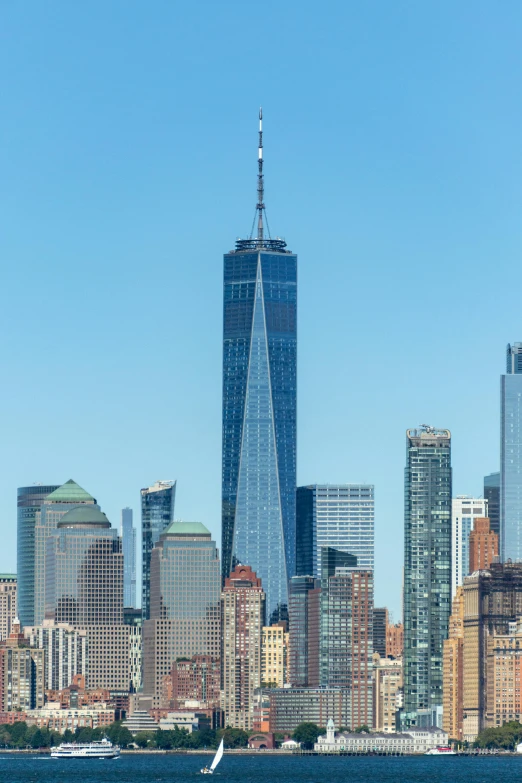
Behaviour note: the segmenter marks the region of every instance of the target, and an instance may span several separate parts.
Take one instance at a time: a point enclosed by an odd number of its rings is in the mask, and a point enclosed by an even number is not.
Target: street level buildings
[[[176,481],[158,481],[153,485],[141,490],[142,545],[142,606],[143,620],[150,619],[150,591],[151,569],[151,557],[154,546],[158,543],[161,536],[174,520]]]
[[[22,627],[34,624],[35,596],[36,540],[35,535],[36,517],[46,497],[60,486],[35,484],[31,486],[18,488],[17,493],[17,558],[18,580],[18,614]]]
[[[261,659],[262,631],[265,620],[265,594],[262,587],[261,581],[249,566],[238,565],[226,580],[222,593],[222,677],[223,705],[225,726],[250,730],[253,726],[255,690],[261,688],[262,663]]]
[[[17,617],[17,577],[13,574],[0,574],[0,642],[5,641],[11,633],[13,620]]]
[[[406,714],[406,725],[417,725],[418,711],[442,706],[442,664],[443,642],[447,635],[451,594],[451,500],[452,496],[451,437],[449,430],[423,426],[406,432],[407,448],[405,478],[405,560],[404,583],[404,710]]]
[[[267,601],[268,624],[287,619],[288,608],[287,581],[296,573],[296,438],[297,380],[297,256],[288,250],[284,240],[268,236],[264,221],[264,199],[262,122],[260,118],[258,173],[257,235],[253,238],[236,240],[235,249],[224,255],[223,398],[222,421],[222,572],[225,580],[238,563],[248,563],[262,581]]]
[[[501,455],[500,478],[500,545],[501,561],[522,561],[522,343],[515,343],[512,345],[508,344],[506,352],[506,374],[501,376]]]
[[[475,498],[465,495],[460,495],[452,499],[452,599],[458,586],[463,584],[464,577],[469,574],[469,540],[474,520],[488,516],[488,508],[487,501],[483,498]]]
[[[221,583],[219,558],[215,544],[208,529],[200,522],[181,522],[175,521],[163,532],[151,555],[150,620],[145,620],[143,626],[143,693],[151,699],[151,707],[161,707],[164,678],[169,674],[176,659],[202,654],[218,660],[220,656],[220,595]]]
[[[365,754],[372,753],[390,755],[420,754],[437,747],[447,745],[448,735],[439,728],[410,729],[407,733],[373,733],[369,734],[342,732],[336,734],[333,720],[328,720],[326,734],[319,736],[317,742],[314,746],[315,751],[321,753],[343,753]]]
[[[374,486],[369,484],[343,484],[337,485],[317,484],[297,488],[297,528],[299,532],[297,540],[297,549],[298,575],[311,575],[321,578],[321,551],[324,546],[356,555],[359,568],[374,571]]]
[[[133,510],[127,507],[121,510],[121,528],[122,548],[124,559],[124,607],[136,607],[136,530],[133,525]]]

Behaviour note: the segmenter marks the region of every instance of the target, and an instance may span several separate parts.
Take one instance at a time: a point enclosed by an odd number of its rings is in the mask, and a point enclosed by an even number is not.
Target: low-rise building
[[[399,755],[422,753],[439,746],[447,745],[448,735],[440,729],[436,728],[413,729],[404,733],[354,733],[344,732],[336,733],[334,722],[330,719],[327,724],[327,730],[325,735],[320,735],[317,742],[314,746],[314,750],[323,753],[355,753],[366,754],[371,753]]]
[[[323,688],[289,688],[264,690],[263,695],[267,697],[270,703],[269,714],[269,732],[293,732],[301,722],[312,722],[320,726],[324,726],[329,717],[333,717],[337,725],[345,726],[349,724],[351,713],[350,690],[346,688]]]
[[[184,729],[189,733],[200,730],[211,729],[211,720],[206,714],[194,711],[177,711],[175,712],[168,712],[167,715],[159,720],[159,728],[162,730],[167,730]]]
[[[127,717],[123,724],[134,736],[140,732],[145,731],[159,731],[159,725],[150,715],[147,711],[141,710],[135,710],[132,714]]]
[[[28,710],[26,714],[26,721],[28,725],[35,725],[39,728],[46,728],[62,733],[68,729],[73,732],[78,728],[88,727],[93,728],[111,725],[115,720],[115,711],[110,709],[104,704],[96,705],[90,708],[74,709],[61,709],[60,704],[50,702],[40,709]]]

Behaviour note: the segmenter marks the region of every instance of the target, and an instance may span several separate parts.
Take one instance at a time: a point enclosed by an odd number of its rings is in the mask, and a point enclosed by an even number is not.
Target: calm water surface
[[[522,757],[414,757],[406,758],[384,757],[333,757],[225,756],[212,780],[216,783],[270,783],[277,780],[286,783],[433,783],[507,783],[518,781],[522,773]],[[124,755],[118,760],[53,760],[48,757],[37,757],[30,755],[9,755],[0,753],[0,781],[7,783],[73,783],[162,783],[182,781],[202,783],[211,779],[200,775],[199,770],[212,757],[196,755]]]

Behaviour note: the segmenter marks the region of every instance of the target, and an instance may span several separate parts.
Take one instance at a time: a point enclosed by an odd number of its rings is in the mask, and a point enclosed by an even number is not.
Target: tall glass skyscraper
[[[423,425],[420,429],[407,430],[407,463],[405,471],[405,560],[404,583],[404,710],[408,714],[407,723],[420,726],[420,715],[438,705],[442,705],[442,689],[443,675],[442,664],[443,642],[447,637],[450,612],[451,586],[452,471],[451,466],[451,432]]]
[[[490,521],[490,525],[491,531],[496,533],[500,537],[500,472],[495,472],[484,477],[484,497],[488,503],[488,514]]]
[[[133,510],[127,507],[121,510],[121,532],[124,563],[124,607],[136,607],[136,530],[133,526]]]
[[[35,616],[35,529],[37,516],[46,497],[61,485],[44,485],[36,484],[31,486],[18,488],[17,493],[17,575],[18,579],[17,596],[18,614],[22,627],[34,625]]]
[[[501,376],[501,458],[500,481],[500,554],[502,562],[508,559],[515,561],[522,561],[522,343],[515,343],[512,345],[508,344],[506,355],[506,374]]]
[[[142,615],[144,620],[150,618],[150,566],[152,550],[162,534],[174,520],[176,481],[157,481],[153,486],[141,490],[142,540]]]
[[[237,563],[249,565],[261,579],[266,595],[267,619],[271,622],[287,617],[287,579],[295,574],[296,551],[296,364],[297,342],[297,256],[288,251],[283,240],[264,237],[264,208],[263,195],[262,120],[260,115],[257,238],[236,241],[236,249],[224,256],[223,408],[222,475],[222,572],[225,579]]]

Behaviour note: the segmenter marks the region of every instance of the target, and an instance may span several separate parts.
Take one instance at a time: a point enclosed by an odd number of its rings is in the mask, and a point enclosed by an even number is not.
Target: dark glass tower
[[[141,490],[142,542],[142,615],[144,620],[150,619],[150,581],[151,553],[160,536],[174,520],[176,481],[158,481],[152,486]]]
[[[503,562],[509,559],[516,561],[522,561],[522,343],[515,343],[507,346],[506,357],[506,374],[501,376],[501,455],[500,478],[500,557]]]
[[[490,520],[490,529],[500,537],[500,472],[496,472],[488,475],[484,477],[484,497],[488,502],[488,516]]]
[[[447,638],[451,595],[451,524],[452,502],[451,437],[449,430],[440,430],[424,425],[419,429],[407,431],[407,463],[405,471],[405,560],[404,583],[404,707],[409,725],[420,725],[420,715],[442,704],[442,687],[443,675],[442,664],[443,640]]]
[[[248,564],[262,580],[267,599],[267,618],[272,622],[287,617],[287,579],[296,573],[296,442],[297,256],[288,251],[284,240],[265,238],[264,231],[262,117],[260,112],[257,238],[236,241],[236,249],[224,256],[223,412],[222,473],[222,562],[223,578],[227,577],[236,563]]]

